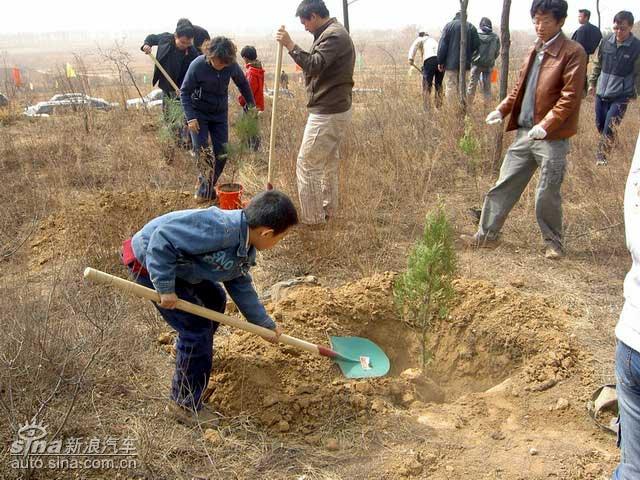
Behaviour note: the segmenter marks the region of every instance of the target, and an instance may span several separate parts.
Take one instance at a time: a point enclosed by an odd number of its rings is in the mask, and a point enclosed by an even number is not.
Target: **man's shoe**
[[[172,401],[165,408],[166,413],[180,423],[189,426],[194,426],[201,425],[209,427],[217,426],[219,423],[220,415],[208,406],[205,404],[200,410],[196,411],[183,407]]]
[[[552,246],[548,246],[545,253],[545,258],[551,260],[559,260],[563,258],[564,256],[564,252],[556,247]]]
[[[460,236],[460,240],[468,247],[473,248],[494,248],[498,246],[499,242],[497,239],[490,239],[486,237],[482,237],[478,234],[472,235],[466,235],[464,234]]]

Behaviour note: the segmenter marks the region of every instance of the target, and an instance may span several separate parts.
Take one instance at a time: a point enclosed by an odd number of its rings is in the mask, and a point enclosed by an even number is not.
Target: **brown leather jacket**
[[[536,93],[534,124],[540,124],[547,132],[546,140],[554,140],[570,138],[577,133],[580,107],[586,76],[587,59],[585,51],[581,45],[569,39],[561,32],[559,36],[547,49],[541,64]],[[530,51],[520,72],[518,82],[509,95],[498,107],[504,118],[511,113],[507,127],[507,131],[518,129],[518,120],[525,92],[528,73],[533,63],[537,50],[541,45],[540,40]]]

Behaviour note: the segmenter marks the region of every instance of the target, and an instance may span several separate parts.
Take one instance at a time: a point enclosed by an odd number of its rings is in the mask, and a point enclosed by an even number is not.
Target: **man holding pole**
[[[279,29],[276,36],[277,41],[288,50],[291,57],[302,68],[309,100],[307,106],[309,115],[297,161],[297,174],[298,190],[301,207],[301,222],[306,225],[323,225],[333,214],[337,206],[338,188],[339,147],[351,119],[353,76],[356,55],[353,43],[348,32],[335,18],[331,18],[323,0],[303,0],[299,5],[296,13],[305,29],[315,37],[309,52],[305,51],[295,44],[284,27]]]
[[[152,83],[164,91],[163,101],[163,112],[166,121],[169,114],[169,104],[179,96],[179,88],[191,63],[200,53],[193,47],[194,29],[190,21],[186,19],[179,19],[175,33],[150,34],[145,39],[141,50],[148,55],[152,55],[152,47],[157,45],[156,63]]]

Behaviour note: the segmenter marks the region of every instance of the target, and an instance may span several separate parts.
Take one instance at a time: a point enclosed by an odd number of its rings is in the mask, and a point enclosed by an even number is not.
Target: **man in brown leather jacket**
[[[562,200],[560,192],[566,166],[566,157],[569,150],[569,138],[577,133],[580,106],[586,74],[586,53],[579,44],[567,38],[561,30],[567,16],[568,6],[566,0],[533,0],[531,14],[535,27],[538,41],[525,60],[517,84],[509,96],[487,117],[486,122],[490,125],[501,123],[506,116],[510,115],[506,131],[517,130],[517,137],[505,156],[497,183],[486,195],[482,211],[478,232],[474,236],[464,235],[460,238],[469,246],[480,247],[494,246],[509,213],[519,198],[537,169],[541,169],[535,200],[537,220],[546,246],[545,258],[556,260],[564,255],[562,240]]]

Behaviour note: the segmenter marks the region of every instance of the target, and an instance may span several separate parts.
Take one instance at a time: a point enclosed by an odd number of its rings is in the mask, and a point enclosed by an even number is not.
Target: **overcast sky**
[[[124,32],[129,31],[146,31],[150,32],[173,31],[177,18],[185,15],[194,23],[205,27],[212,33],[266,33],[285,23],[291,30],[303,30],[294,16],[298,0],[244,0],[226,1],[218,0],[163,2],[132,0],[113,0],[94,2],[83,0],[25,0],[19,1],[3,1],[0,18],[0,33],[76,31]],[[400,28],[411,24],[423,24],[433,30],[437,30],[453,16],[459,4],[458,0],[357,0],[350,8],[351,30]],[[477,24],[481,16],[488,16],[498,25],[503,0],[470,0],[469,14],[470,20]],[[636,0],[602,0],[603,27],[610,27],[613,15],[619,10],[630,9],[640,21],[640,2]],[[532,0],[513,0],[511,19],[512,30],[531,30],[531,24],[528,12]],[[591,8],[596,23],[595,0],[569,1],[570,13],[567,30],[572,31],[577,25],[576,17],[578,8]],[[342,0],[325,0],[332,14],[342,20]]]

